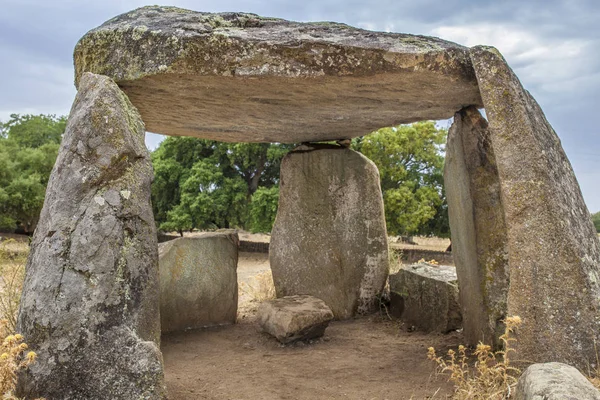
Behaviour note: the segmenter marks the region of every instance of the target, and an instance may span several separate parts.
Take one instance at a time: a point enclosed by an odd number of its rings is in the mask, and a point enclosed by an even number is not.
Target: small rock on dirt
[[[257,317],[260,325],[264,331],[277,338],[280,342],[285,344],[313,339],[322,336],[329,323],[333,318],[333,313],[323,300],[307,295],[296,295],[263,302],[259,308]]]

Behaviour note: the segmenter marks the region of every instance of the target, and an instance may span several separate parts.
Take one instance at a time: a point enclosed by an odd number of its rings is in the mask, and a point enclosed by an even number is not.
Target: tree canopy
[[[443,183],[444,146],[448,131],[436,127],[434,122],[429,121],[381,129],[361,138],[353,139],[352,148],[362,153],[376,164],[379,170],[384,201],[388,233],[396,235],[425,234],[449,235],[449,228]]]
[[[152,190],[152,197],[155,216],[160,229],[181,232],[191,229],[242,227],[254,231],[270,231],[274,220],[274,213],[266,211],[277,207],[278,191],[272,188],[278,184],[280,160],[291,147],[290,145],[259,143],[228,143],[184,137],[169,137],[153,152],[152,157],[155,173],[155,179]],[[259,219],[259,214],[268,220]]]
[[[60,142],[66,126],[66,118],[49,115],[23,115],[13,114],[8,122],[0,124],[0,229],[21,229],[27,233],[31,233],[35,229],[44,200],[46,186],[58,153]]]

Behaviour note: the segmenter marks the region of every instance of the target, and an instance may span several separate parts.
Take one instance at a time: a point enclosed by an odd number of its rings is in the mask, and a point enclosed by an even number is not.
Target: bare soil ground
[[[276,340],[261,332],[253,317],[269,281],[264,279],[270,272],[267,253],[241,253],[238,265],[238,281],[240,285],[240,302],[238,324],[234,325],[163,336],[162,345],[167,385],[171,399],[179,400],[194,399],[247,399],[258,400],[299,399],[390,399],[445,399],[452,393],[452,387],[443,376],[435,376],[432,363],[426,357],[428,347],[433,345],[441,354],[460,343],[461,334],[440,335],[406,331],[402,324],[377,315],[348,321],[332,322],[324,337],[309,344],[280,345]]]
[[[281,345],[274,339],[260,332],[254,322],[165,336],[162,342],[166,380],[170,398],[179,400],[194,399],[254,399],[258,400],[301,399],[445,399],[452,393],[452,387],[443,376],[436,376],[431,363],[426,357],[427,347],[433,346],[442,351],[457,345],[460,340],[459,334],[441,335],[429,335],[416,332],[410,333],[400,329],[398,323],[383,320],[379,317],[368,317],[355,320],[332,322],[323,338],[310,344]]]

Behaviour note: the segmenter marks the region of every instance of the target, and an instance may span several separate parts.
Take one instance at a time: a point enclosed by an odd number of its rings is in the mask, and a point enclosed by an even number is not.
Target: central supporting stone
[[[370,160],[353,150],[336,147],[320,147],[302,146],[286,155],[281,164],[280,197],[279,206],[270,246],[270,260],[277,296],[311,295],[324,300],[339,320],[349,318],[358,313],[369,313],[377,304],[377,296],[381,293],[388,274],[388,248],[382,196],[377,168]]]

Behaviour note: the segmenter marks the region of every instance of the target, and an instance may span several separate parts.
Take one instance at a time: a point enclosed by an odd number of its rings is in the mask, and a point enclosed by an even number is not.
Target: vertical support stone
[[[158,260],[155,225],[150,200],[150,187],[153,176],[151,161],[144,143],[144,125],[137,111],[113,81],[108,77],[86,73],[82,78],[70,116],[56,163],[51,175],[39,224],[35,232],[27,265],[17,330],[24,335],[31,348],[38,353],[38,361],[19,377],[19,392],[29,398],[40,396],[50,399],[165,399],[162,358],[159,348],[160,332],[158,275]]]
[[[522,86],[518,79],[497,50],[491,47],[478,46],[471,49],[471,56],[489,122],[490,137],[494,150],[501,184],[502,200],[507,228],[510,276],[510,285],[508,295],[508,314],[520,316],[524,321],[518,332],[518,359],[534,362],[560,361],[584,370],[596,360],[594,343],[600,342],[600,245],[572,168],[561,146],[560,141],[535,100]]]
[[[356,313],[370,313],[377,305],[377,296],[382,292],[389,270],[387,235],[378,168],[363,155],[352,150],[335,146],[316,146],[302,146],[285,156],[281,164],[280,195],[279,206],[270,244],[270,260],[277,296],[311,295],[324,300],[338,319],[352,318]]]
[[[454,122],[449,131],[447,144],[444,177],[452,238],[452,250],[458,278],[465,339],[468,344],[474,346],[481,341],[488,344],[499,345],[498,337],[502,334],[503,328],[502,320],[506,317],[506,300],[508,288],[508,259],[506,229],[500,190],[500,184],[493,150],[489,136],[488,124],[475,107],[468,107],[455,114]]]

